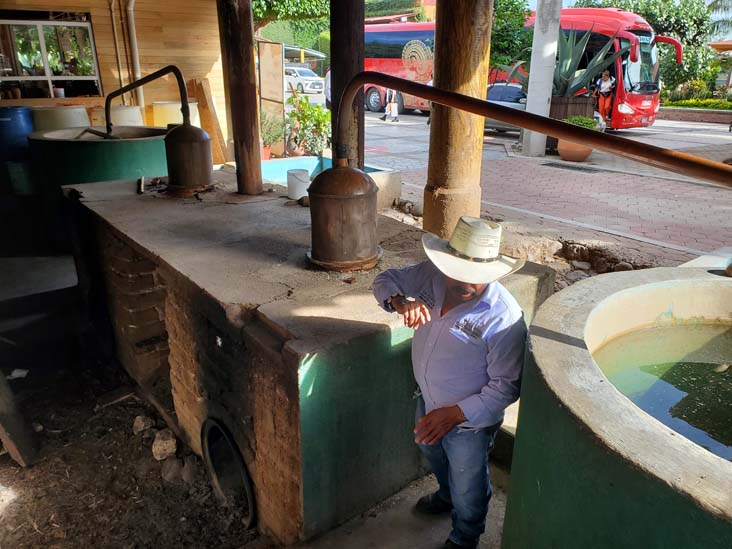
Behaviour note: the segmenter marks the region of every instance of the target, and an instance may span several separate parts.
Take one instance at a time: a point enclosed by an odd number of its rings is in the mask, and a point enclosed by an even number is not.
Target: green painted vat
[[[84,133],[84,128],[73,128],[36,132],[29,136],[30,150],[33,172],[34,192],[42,193],[50,189],[57,189],[64,185],[124,179],[131,179],[146,176],[150,177],[167,175],[167,168],[164,143],[165,129],[148,127],[123,127],[115,127],[113,134],[119,139],[104,139],[90,133]],[[104,131],[104,127],[94,127],[98,131]]]
[[[164,140],[166,128],[120,126],[114,128],[113,135],[116,139],[104,139],[81,128],[72,128],[35,132],[29,136],[31,167],[31,184],[24,193],[38,196],[43,204],[44,217],[43,221],[51,248],[67,251],[70,247],[68,232],[63,213],[63,199],[61,187],[65,185],[146,177],[167,176],[167,167]],[[104,127],[93,127],[97,131],[104,132]]]
[[[511,483],[503,534],[502,548],[632,548],[655,549],[670,548],[729,549],[732,545],[732,464],[672,430],[641,409],[617,389],[596,364],[592,354],[613,338],[655,326],[671,326],[687,322],[729,322],[732,318],[732,281],[713,270],[686,267],[652,269],[602,275],[580,282],[548,299],[531,323],[511,477]]]

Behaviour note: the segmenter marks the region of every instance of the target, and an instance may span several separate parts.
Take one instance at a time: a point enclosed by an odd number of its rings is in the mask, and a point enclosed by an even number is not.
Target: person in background
[[[399,122],[398,111],[398,92],[392,89],[388,89],[385,96],[386,104],[384,115],[379,119],[385,122],[387,118],[390,118],[392,122]]]
[[[422,497],[416,504],[416,511],[430,515],[452,513],[452,529],[444,548],[475,548],[484,531],[491,490],[488,471],[488,458],[496,434],[503,420],[505,407],[518,400],[527,332],[522,310],[514,298],[497,280],[522,268],[524,261],[500,255],[501,225],[479,218],[462,216],[449,241],[430,234],[423,235],[422,245],[429,260],[401,269],[388,269],[374,279],[373,292],[377,302],[384,310],[402,315],[406,326],[415,330],[412,342],[412,362],[415,379],[419,387],[414,433],[415,441],[432,468],[440,487],[436,492]]]
[[[326,105],[327,109],[332,110],[331,97],[331,74],[330,67],[327,67],[326,70],[324,86],[324,90]]]
[[[430,101],[430,111],[426,124],[427,125],[429,126],[431,122],[431,114],[432,104]],[[433,75],[431,72],[430,79],[427,83],[428,86],[433,86]]]
[[[608,121],[612,107],[613,92],[615,87],[615,78],[610,76],[609,70],[605,70],[602,74],[601,78],[597,80],[596,85],[595,93],[598,98],[598,111],[606,124]]]

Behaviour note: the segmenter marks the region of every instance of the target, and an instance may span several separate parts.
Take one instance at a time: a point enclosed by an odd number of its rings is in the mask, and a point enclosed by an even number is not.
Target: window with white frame
[[[49,20],[0,19],[0,99],[19,99],[23,98],[95,96],[102,95],[97,60],[93,39],[91,24],[85,21]]]

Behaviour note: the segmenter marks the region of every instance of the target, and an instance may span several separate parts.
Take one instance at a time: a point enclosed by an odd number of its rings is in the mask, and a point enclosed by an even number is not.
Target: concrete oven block
[[[147,281],[122,294],[116,284],[109,293],[120,359],[130,371],[137,367],[135,332],[121,326],[134,314],[153,320],[162,313],[166,347],[155,352],[166,356],[176,420],[184,441],[201,454],[201,426],[208,417],[228,428],[252,478],[260,530],[285,545],[314,537],[364,511],[400,489],[425,471],[413,439],[414,387],[410,356],[412,331],[377,306],[370,292],[377,272],[425,260],[421,245],[422,231],[382,216],[378,222],[378,239],[385,253],[376,271],[331,274],[309,266],[305,253],[310,244],[310,212],[305,208],[290,208],[274,192],[250,198],[236,195],[233,174],[222,185],[194,202],[168,198],[158,194],[137,195],[134,181],[84,184],[82,204],[100,219],[98,240],[103,258],[116,268],[125,261],[146,266],[124,272]],[[553,288],[553,270],[529,263],[503,282],[524,308],[527,321]],[[394,179],[391,192],[397,196]]]

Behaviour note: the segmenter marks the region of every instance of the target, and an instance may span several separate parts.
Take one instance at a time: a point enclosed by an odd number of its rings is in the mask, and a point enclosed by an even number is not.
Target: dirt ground
[[[87,369],[58,369],[51,362],[46,368],[32,369],[26,378],[11,380],[11,386],[38,433],[41,449],[37,463],[27,470],[17,466],[6,453],[0,457],[0,548],[129,548],[208,547],[231,548],[242,547],[255,538],[256,534],[243,528],[241,511],[220,506],[211,490],[203,464],[178,443],[177,458],[189,457],[193,472],[187,483],[179,474],[173,482],[164,481],[161,475],[163,462],[155,461],[151,450],[152,438],[134,435],[132,427],[137,415],[154,419],[156,429],[165,425],[147,404],[132,398],[99,409],[99,403],[112,392],[131,384],[119,367],[99,364]]]

